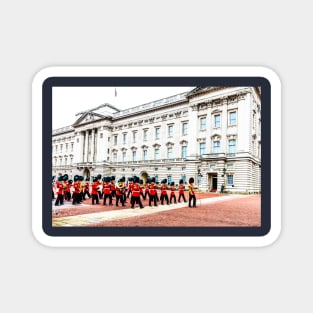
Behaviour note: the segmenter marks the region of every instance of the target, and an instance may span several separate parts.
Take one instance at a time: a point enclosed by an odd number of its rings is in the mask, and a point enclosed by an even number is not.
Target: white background
[[[195,1],[184,3],[180,1],[109,1],[29,1],[2,2],[0,6],[1,58],[1,161],[2,167],[1,228],[1,312],[176,312],[269,312],[286,311],[311,312],[313,307],[311,299],[312,263],[312,207],[310,194],[311,160],[310,146],[312,63],[311,30],[313,26],[309,2],[238,1],[220,2]],[[263,248],[49,248],[41,245],[33,237],[31,229],[31,85],[34,75],[42,68],[57,65],[244,65],[269,67],[279,75],[282,83],[282,143],[282,208],[283,212],[281,236],[273,245]],[[41,187],[38,181],[38,193]]]

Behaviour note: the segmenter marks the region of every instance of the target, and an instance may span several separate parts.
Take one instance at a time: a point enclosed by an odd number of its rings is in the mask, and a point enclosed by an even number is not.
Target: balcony
[[[210,153],[208,154],[202,154],[201,156],[201,160],[210,160],[215,159],[213,160],[220,159],[224,159],[225,161],[226,157],[226,154],[224,153]]]

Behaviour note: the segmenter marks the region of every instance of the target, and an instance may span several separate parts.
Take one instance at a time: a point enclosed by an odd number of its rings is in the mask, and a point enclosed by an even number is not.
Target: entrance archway
[[[90,177],[90,170],[88,168],[84,168],[83,173],[84,179],[87,177],[91,178]]]

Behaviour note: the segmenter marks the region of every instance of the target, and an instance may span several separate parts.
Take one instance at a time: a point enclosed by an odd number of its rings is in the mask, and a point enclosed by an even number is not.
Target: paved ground
[[[115,199],[112,206],[104,206],[101,200],[99,205],[92,205],[90,199],[86,200],[82,204],[73,206],[70,201],[61,206],[52,206],[52,224],[56,227],[87,226],[99,227],[112,226],[260,226],[261,216],[261,199],[260,195],[227,195],[204,193],[199,193],[197,196],[197,208],[189,208],[187,203],[180,203],[168,205],[159,205],[156,207],[149,207],[147,200],[143,202],[144,208],[135,207],[135,209],[131,209],[128,202],[125,207],[115,207]]]

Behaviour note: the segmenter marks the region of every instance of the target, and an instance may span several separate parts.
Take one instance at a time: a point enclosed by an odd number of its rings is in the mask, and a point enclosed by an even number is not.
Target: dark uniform
[[[171,185],[170,190],[170,204],[172,204],[172,200],[174,200],[175,205],[177,203],[176,196],[175,192],[176,190],[174,183],[175,182],[171,182],[170,187]]]
[[[161,182],[161,184],[162,184],[160,188],[161,192],[160,200],[162,205],[163,205],[164,201],[165,199],[167,203],[168,206],[169,204],[169,200],[167,192],[168,187],[167,186],[167,179],[163,179]]]
[[[182,197],[185,203],[187,202],[187,201],[185,197],[184,191],[185,189],[184,181],[181,179],[179,182],[180,186],[179,184],[179,193],[178,202],[180,202],[180,200]]]
[[[136,202],[140,207],[141,209],[145,207],[143,206],[140,198],[141,192],[141,188],[139,184],[139,178],[135,176],[133,180],[134,182],[132,189],[131,204],[131,208],[133,209]]]
[[[189,180],[188,190],[189,194],[189,207],[196,207],[196,197],[195,195],[193,183],[194,183],[194,179],[192,176]],[[193,206],[191,206],[191,202],[193,202]]]

